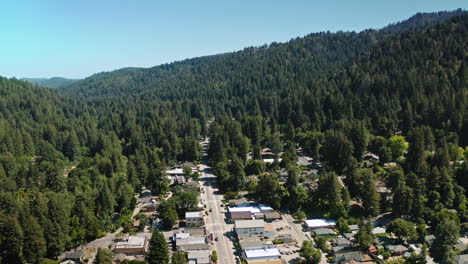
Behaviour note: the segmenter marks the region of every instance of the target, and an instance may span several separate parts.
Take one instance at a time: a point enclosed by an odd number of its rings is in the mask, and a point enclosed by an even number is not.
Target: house
[[[151,203],[144,205],[140,210],[140,212],[152,212],[156,211],[156,204],[152,203]]]
[[[147,189],[145,189],[141,191],[140,196],[142,198],[147,197],[151,197],[151,190]]]
[[[363,159],[366,160],[368,160],[375,163],[375,162],[379,162],[379,158],[380,160],[379,156],[376,155],[372,153],[367,153],[363,155]]]
[[[280,255],[279,249],[273,246],[269,246],[267,247],[251,249],[244,250],[243,253],[244,258],[248,261],[259,260],[276,259],[280,258],[281,254]]]
[[[351,245],[351,243],[348,239],[344,238],[336,238],[332,240],[332,244],[335,246],[347,246]]]
[[[313,232],[314,232],[316,236],[332,236],[336,235],[336,232],[331,229],[327,228],[317,228],[319,229],[314,229]]]
[[[333,254],[335,254],[335,255],[339,253],[341,253],[353,251],[353,250],[351,246],[336,246],[332,247]]]
[[[371,232],[372,232],[373,235],[384,234],[386,233],[386,229],[382,227],[376,227],[374,228],[373,228]]]
[[[392,255],[402,255],[408,252],[408,248],[407,248],[402,245],[387,245],[384,247],[392,253]]]
[[[199,211],[194,211],[196,212],[187,212],[185,213],[186,223],[187,226],[199,226],[204,225],[204,220],[203,213]]]
[[[426,235],[424,238],[426,244],[430,246],[435,238],[435,236],[433,235]]]
[[[117,253],[122,253],[128,255],[139,255],[146,254],[148,250],[148,241],[146,237],[140,236],[129,236],[128,240],[126,241],[117,242],[115,249],[116,254]]]
[[[232,204],[236,207],[249,207],[251,205],[246,198],[242,197],[244,198],[237,199],[233,199],[228,202],[231,204]]]
[[[458,264],[467,264],[468,262],[468,254],[463,254],[465,255],[458,255],[454,257],[455,262]]]
[[[75,264],[78,263],[72,260],[66,260],[59,263],[60,264]]]
[[[211,251],[209,250],[198,250],[194,251],[189,251],[187,256],[188,258],[189,263],[202,264],[208,264],[210,263]]]
[[[240,221],[235,221],[234,228],[237,234],[244,234],[255,235],[255,234],[259,235],[263,235],[265,232],[265,222],[262,220],[238,220]]]
[[[309,220],[305,220],[305,225],[308,229],[312,230],[322,228],[334,228],[336,225],[336,221],[324,219],[307,219]]]
[[[373,246],[371,246],[368,248],[368,252],[372,254],[376,253],[378,251],[377,247]]]
[[[352,261],[362,262],[364,261],[364,257],[362,253],[359,251],[350,251],[348,252],[343,252],[335,254],[335,263],[346,263]]]
[[[345,233],[344,232],[343,237],[351,241],[352,240],[354,240],[354,237],[355,233]]]
[[[64,260],[68,260],[73,261],[77,263],[82,263],[84,259],[84,252],[80,250],[78,251],[66,254]]]
[[[353,233],[357,232],[359,230],[359,226],[357,225],[349,225],[350,231]]]

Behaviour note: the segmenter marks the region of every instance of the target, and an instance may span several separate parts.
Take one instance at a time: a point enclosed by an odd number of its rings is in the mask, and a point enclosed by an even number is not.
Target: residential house
[[[350,246],[351,244],[351,243],[348,239],[344,238],[334,238],[332,241],[333,246]]]
[[[141,199],[142,198],[147,197],[151,197],[151,190],[147,189],[143,189],[140,194]]]
[[[186,225],[190,227],[195,226],[199,226],[204,225],[204,217],[202,212],[200,211],[197,211],[193,212],[186,212],[185,215],[186,221]]]
[[[407,251],[408,253],[408,248],[402,245],[385,245],[385,248],[391,252],[393,256],[394,255],[398,255],[397,256],[405,254]]]
[[[77,263],[82,263],[84,259],[84,252],[82,250],[78,250],[78,251],[66,254],[64,260],[68,260],[73,261]]]
[[[351,261],[362,262],[364,261],[364,257],[362,253],[359,251],[350,251],[348,252],[342,252],[335,254],[335,263],[347,263]]]
[[[267,221],[272,221],[276,220],[281,219],[281,215],[277,212],[267,212],[269,213],[264,213],[264,219]]]

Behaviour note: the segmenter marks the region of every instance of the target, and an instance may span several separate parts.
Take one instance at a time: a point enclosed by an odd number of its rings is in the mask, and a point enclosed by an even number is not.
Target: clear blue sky
[[[72,78],[82,78],[97,72],[108,71],[128,66],[147,67],[182,59],[233,51],[249,46],[257,46],[275,41],[282,42],[298,36],[303,36],[309,33],[330,30],[358,31],[368,28],[380,28],[390,23],[403,20],[418,12],[427,12],[449,10],[459,8],[468,9],[468,0],[344,0],[340,1],[332,0],[317,1],[311,0],[207,0],[175,1],[139,0],[4,0],[0,4],[0,75],[8,77],[47,77],[60,76]]]

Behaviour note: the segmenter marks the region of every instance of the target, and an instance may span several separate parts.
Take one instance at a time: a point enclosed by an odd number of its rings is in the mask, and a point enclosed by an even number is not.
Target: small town
[[[310,219],[275,210],[267,204],[262,204],[245,198],[242,192],[236,193],[234,197],[220,194],[216,184],[216,179],[208,165],[203,163],[198,165],[187,162],[166,171],[168,179],[172,186],[176,186],[184,192],[196,192],[196,206],[185,212],[183,220],[177,221],[168,231],[163,228],[164,224],[158,216],[159,197],[152,196],[150,190],[144,188],[139,195],[133,219],[129,231],[111,235],[112,239],[103,240],[99,244],[92,242],[89,247],[81,247],[64,255],[61,264],[91,263],[97,252],[95,245],[106,247],[114,251],[113,263],[123,263],[127,260],[145,261],[153,230],[161,229],[170,252],[184,252],[190,264],[226,263],[231,264],[275,264],[302,263],[301,248],[308,244],[320,251],[320,259],[315,263],[363,264],[378,263],[386,261],[395,261],[423,254],[426,246],[431,244],[435,237],[425,232],[422,243],[409,243],[398,237],[401,231],[397,234],[387,231],[390,221],[383,214],[370,223],[371,245],[363,249],[355,239],[356,234],[363,228],[355,224],[340,223],[335,220],[319,218]],[[298,162],[311,169],[305,172],[316,179],[322,166],[313,162],[311,158],[302,155]],[[468,236],[459,237],[455,248],[460,252],[468,249]],[[270,149],[262,149],[262,158],[265,163],[274,163],[274,157]],[[377,155],[371,153],[364,155],[371,165],[379,159]],[[468,258],[468,254],[455,257],[458,264],[463,264]],[[205,159],[208,141],[201,142]],[[256,174],[247,177],[249,182],[259,180]],[[426,263],[436,263],[426,253]],[[191,174],[197,174],[196,180],[187,176],[187,170]],[[163,200],[168,200],[173,194],[164,195]],[[389,162],[386,166],[391,167],[396,165]],[[386,192],[385,188],[381,188],[381,192]]]

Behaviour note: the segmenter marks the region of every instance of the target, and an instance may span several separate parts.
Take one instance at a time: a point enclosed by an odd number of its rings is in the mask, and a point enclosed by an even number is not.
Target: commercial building
[[[245,260],[250,261],[257,260],[276,259],[280,258],[280,253],[279,249],[273,246],[269,247],[267,247],[251,249],[244,250],[243,253]]]
[[[336,225],[336,221],[324,219],[307,219],[309,220],[305,220],[305,225],[308,229],[312,230],[322,228],[334,228]]]
[[[128,255],[137,255],[146,254],[148,249],[148,241],[146,237],[138,236],[130,236],[127,241],[125,241],[117,242],[117,244],[115,248],[115,252],[118,253],[122,253]]]
[[[239,235],[243,234],[254,235],[263,235],[265,232],[265,222],[262,220],[237,220],[239,221],[235,221],[234,228],[237,234]]]
[[[200,226],[204,225],[204,219],[203,214],[201,211],[198,211],[194,212],[186,212],[185,216],[186,220],[186,225],[190,227],[196,226]]]

